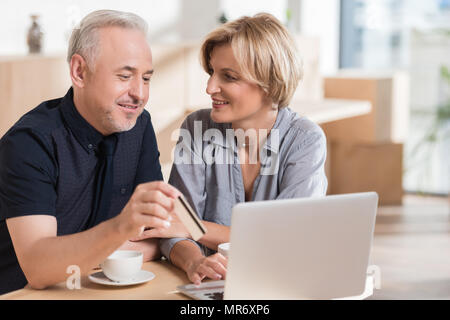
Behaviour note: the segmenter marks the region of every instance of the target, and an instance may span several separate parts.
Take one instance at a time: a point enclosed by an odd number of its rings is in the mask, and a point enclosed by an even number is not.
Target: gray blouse
[[[214,123],[210,117],[211,109],[203,109],[190,114],[183,123],[180,130],[180,137],[174,152],[174,162],[168,182],[181,191],[202,220],[230,226],[231,222],[232,207],[236,204],[245,201],[245,192],[234,132],[230,123]],[[260,153],[261,169],[253,185],[252,201],[322,196],[326,195],[327,181],[324,169],[326,157],[326,139],[321,127],[287,108],[282,108],[279,112],[275,123]],[[161,239],[160,245],[163,255],[169,259],[171,249],[179,241],[187,239],[179,238]],[[215,252],[197,243],[206,255]]]

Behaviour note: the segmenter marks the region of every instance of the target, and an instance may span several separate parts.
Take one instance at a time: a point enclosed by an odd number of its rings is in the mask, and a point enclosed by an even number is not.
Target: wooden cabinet
[[[334,141],[361,142],[387,142],[404,143],[407,137],[409,118],[409,79],[406,73],[400,72],[395,72],[383,74],[376,74],[359,71],[344,71],[333,77],[328,77],[324,79],[324,94],[326,98],[331,98],[365,100],[370,101],[373,107],[371,112],[366,115],[327,124],[325,128]]]
[[[63,56],[52,56],[30,55],[31,56],[0,57],[0,137],[24,114],[44,101],[64,96],[70,86],[70,81],[68,64]]]
[[[329,193],[334,194],[367,191],[378,191],[380,204],[389,205],[402,204],[403,186],[402,178],[403,172],[403,144],[407,137],[409,113],[409,84],[408,77],[405,73],[397,72],[381,75],[353,71],[342,73],[334,77],[324,78],[324,92],[326,98],[359,99],[371,101],[372,107],[371,113],[364,115],[323,124],[322,126],[329,141]]]

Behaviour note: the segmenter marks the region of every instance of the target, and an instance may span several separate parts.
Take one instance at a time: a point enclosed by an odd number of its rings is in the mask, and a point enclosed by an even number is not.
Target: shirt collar
[[[73,101],[73,88],[71,87],[61,101],[61,105],[60,109],[65,122],[77,140],[87,152],[94,152],[103,138],[103,135],[99,132],[86,121],[81,115],[76,108]]]
[[[292,113],[291,109],[285,108],[281,108],[278,112],[277,118],[269,136],[266,141],[264,145],[263,149],[269,150],[272,152],[277,153],[279,152],[280,144],[289,127],[290,122],[289,120]],[[275,129],[277,132],[276,136],[274,133]]]
[[[263,149],[269,150],[272,152],[278,153],[279,151],[280,141],[282,141],[284,137],[290,126],[290,120],[297,116],[292,110],[287,107],[282,108],[278,111],[277,118],[269,136],[264,145]],[[214,139],[211,143],[221,146],[228,149],[234,147],[234,137],[227,137],[226,134],[227,129],[232,129],[230,122],[225,124],[217,124],[217,129],[221,129],[223,134],[223,139]],[[278,130],[278,137],[272,135],[273,130]]]

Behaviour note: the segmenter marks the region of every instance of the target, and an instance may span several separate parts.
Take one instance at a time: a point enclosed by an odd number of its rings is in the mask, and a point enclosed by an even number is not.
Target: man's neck
[[[76,109],[83,119],[87,122],[96,130],[102,134],[104,136],[106,136],[110,134],[108,132],[104,132],[104,130],[101,130],[100,126],[96,125],[94,119],[93,115],[91,115],[89,111],[89,107],[82,94],[74,89],[73,98],[74,105]]]

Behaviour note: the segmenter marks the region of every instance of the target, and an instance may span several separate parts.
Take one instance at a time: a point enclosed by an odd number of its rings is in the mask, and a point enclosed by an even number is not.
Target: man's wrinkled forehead
[[[125,65],[123,66],[118,68],[113,71],[118,72],[124,72],[139,73],[139,71],[136,67],[127,65]],[[154,71],[153,69],[149,69],[147,70],[142,72],[144,76],[145,75],[153,75]]]
[[[97,62],[108,66],[113,69],[122,68],[134,69],[132,71],[138,71],[144,73],[152,72],[152,55],[150,47],[145,35],[142,31],[135,29],[115,27],[106,27],[98,30],[98,39]]]

